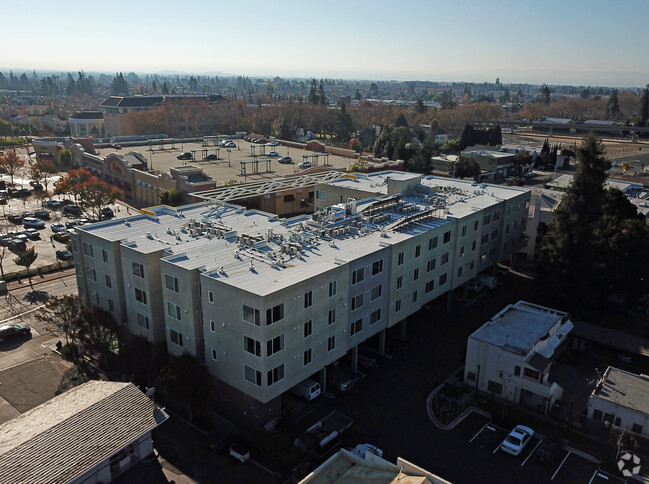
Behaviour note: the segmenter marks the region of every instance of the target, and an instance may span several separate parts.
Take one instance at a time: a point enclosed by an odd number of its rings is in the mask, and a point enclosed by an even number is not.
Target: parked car
[[[65,261],[72,260],[73,258],[73,254],[67,249],[60,249],[56,251],[56,258],[60,260]]]
[[[16,252],[20,252],[26,250],[26,245],[25,240],[24,240],[20,238],[12,238],[9,242],[8,247],[11,251]],[[22,236],[26,239],[24,235]]]
[[[501,450],[515,456],[519,456],[525,447],[532,439],[534,432],[531,428],[521,425],[517,425],[506,438],[501,445]]]
[[[47,200],[45,203],[49,208],[53,208],[55,209],[61,207],[61,202],[57,200],[49,199],[51,200]]]
[[[24,227],[25,228],[44,229],[45,227],[45,223],[41,220],[35,217],[25,217],[22,219],[22,223]]]
[[[58,223],[56,223],[51,225],[51,230],[56,233],[56,232],[60,232],[65,231],[66,228],[64,224]]]
[[[37,229],[33,228],[29,228],[25,230],[24,229],[23,233],[28,239],[33,240],[39,240],[40,238],[40,233]]]
[[[180,160],[192,160],[192,153],[188,152],[184,152],[178,155],[177,154],[177,159]]]
[[[208,154],[202,158],[204,159],[202,160],[218,160],[218,156],[216,154],[210,153],[212,154]]]
[[[62,211],[64,215],[71,216],[77,216],[81,215],[82,212],[80,207],[76,205],[72,204],[70,205],[66,205],[64,206]]]
[[[276,157],[278,156],[278,152],[274,151],[269,151],[271,152],[266,153],[266,156],[272,157]]]
[[[299,168],[308,168],[312,167],[312,163],[309,161],[302,161],[304,162],[300,162],[298,165]]]
[[[367,355],[358,353],[357,360],[358,365],[364,368],[375,368],[379,366],[378,363],[377,359]]]
[[[302,399],[309,402],[321,394],[321,388],[319,383],[311,379],[307,378],[290,389],[289,393]]]
[[[5,197],[0,197],[0,205],[6,205],[7,203],[7,198]]]
[[[115,215],[113,210],[109,207],[105,207],[101,209],[101,213],[100,216],[101,220],[105,220],[113,218]]]
[[[250,458],[250,454],[247,448],[237,443],[232,443],[229,447],[229,455],[235,458],[244,464]]]
[[[60,231],[53,234],[52,237],[55,241],[64,243],[70,240],[70,233],[66,230],[62,231]]]
[[[7,220],[12,223],[17,224],[21,224],[22,222],[22,215],[16,214],[11,214],[7,216]]]
[[[349,452],[363,459],[365,459],[366,452],[371,452],[379,457],[383,457],[383,452],[380,448],[368,443],[363,444],[359,444]]]
[[[545,438],[536,450],[535,457],[540,461],[546,463],[553,464],[558,461],[562,453],[562,446],[560,442],[556,439],[552,438]]]
[[[31,334],[31,330],[29,325],[22,323],[17,324],[9,324],[0,326],[0,342],[13,338],[21,336],[25,336]]]
[[[331,383],[340,393],[344,393],[348,391],[352,388],[353,384],[352,380],[341,370],[337,368],[333,368],[330,374],[330,379]]]
[[[484,287],[481,283],[476,280],[472,280],[467,283],[467,287],[469,291],[471,291],[480,292],[483,288]]]
[[[234,142],[230,141],[224,145],[224,147],[229,148],[236,148],[237,146]]]
[[[50,218],[50,213],[46,210],[38,210],[34,212],[35,217],[36,217],[42,220],[49,220]]]
[[[272,142],[265,143],[269,146],[276,146],[279,144],[275,141],[270,141]]]
[[[292,158],[288,156],[285,156],[278,159],[278,162],[282,164],[291,164],[292,162]]]

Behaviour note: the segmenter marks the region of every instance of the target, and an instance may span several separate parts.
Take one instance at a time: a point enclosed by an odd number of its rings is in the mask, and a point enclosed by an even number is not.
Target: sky
[[[0,51],[0,71],[15,70],[154,73],[168,71],[196,74],[219,73],[236,75],[379,80],[494,82],[497,77],[502,83],[561,84],[622,87],[643,87],[649,83],[649,1],[645,0],[400,0],[252,1],[190,0],[183,2],[164,0],[113,0],[100,4],[77,0],[30,0],[27,7],[15,1],[2,8],[4,42]]]

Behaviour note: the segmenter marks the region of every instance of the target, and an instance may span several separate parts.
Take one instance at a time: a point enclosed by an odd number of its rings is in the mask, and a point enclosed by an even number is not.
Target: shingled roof
[[[105,460],[113,454],[152,430],[168,419],[168,414],[159,408],[136,387],[130,383],[98,381],[90,381],[66,392],[1,425],[0,432],[0,483],[66,483]]]

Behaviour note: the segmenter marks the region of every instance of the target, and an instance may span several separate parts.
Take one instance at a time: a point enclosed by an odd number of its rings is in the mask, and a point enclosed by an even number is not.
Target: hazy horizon
[[[4,27],[6,37],[14,39],[11,50],[3,52],[1,70],[60,72],[89,72],[153,74],[168,71],[198,75],[218,72],[251,77],[326,78],[353,80],[455,82],[493,82],[561,85],[623,87],[644,87],[649,81],[649,54],[642,47],[646,41],[646,20],[649,16],[649,2],[634,0],[614,3],[603,0],[546,1],[542,4],[499,0],[485,4],[476,0],[460,0],[453,2],[406,0],[401,3],[361,0],[352,5],[336,0],[313,9],[293,0],[274,6],[255,0],[234,5],[195,0],[179,9],[176,2],[161,0],[155,5],[113,0],[109,13],[89,11],[87,3],[71,0],[64,10],[44,0],[33,0],[29,14],[10,6]]]

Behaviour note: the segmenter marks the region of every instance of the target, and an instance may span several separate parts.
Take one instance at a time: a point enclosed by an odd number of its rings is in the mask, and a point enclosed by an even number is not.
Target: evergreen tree
[[[639,119],[638,126],[649,126],[649,85],[647,85],[640,99]]]
[[[129,91],[127,83],[122,73],[117,73],[111,84],[111,94],[116,95],[120,95],[127,96]]]
[[[315,78],[313,78],[311,84],[309,92],[307,99],[308,104],[318,104],[319,100],[317,92],[317,82]]]
[[[607,103],[606,109],[607,113],[607,119],[614,119],[618,116],[619,112],[619,106],[618,93],[617,89],[613,89]]]
[[[321,105],[326,105],[327,103],[327,98],[325,94],[323,82],[323,80],[320,80],[320,83],[318,89],[318,100]]]
[[[400,113],[395,120],[394,125],[396,127],[404,127],[408,128],[409,126],[408,122],[404,114]]]
[[[547,85],[543,85],[539,99],[541,103],[546,104],[550,104],[551,96],[550,90],[548,86]]]

